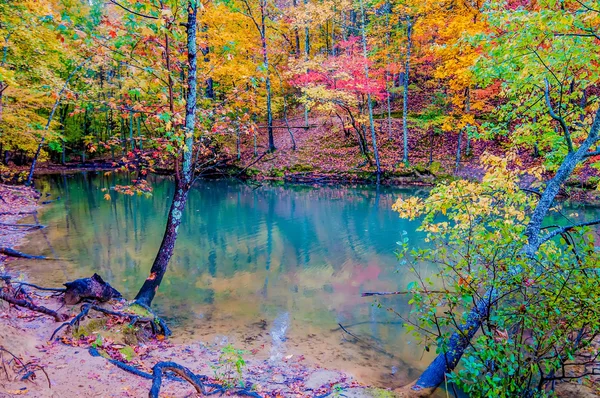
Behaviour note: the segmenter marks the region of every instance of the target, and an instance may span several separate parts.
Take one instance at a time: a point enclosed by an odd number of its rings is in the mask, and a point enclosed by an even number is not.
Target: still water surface
[[[191,192],[173,258],[153,306],[172,323],[175,341],[201,341],[216,345],[231,343],[238,347],[254,351],[256,356],[276,360],[291,355],[304,355],[307,360],[328,367],[346,370],[363,382],[394,388],[412,380],[430,359],[403,332],[399,319],[385,308],[390,307],[402,314],[408,313],[407,296],[384,297],[379,307],[374,299],[361,297],[361,292],[404,290],[411,276],[400,270],[395,256],[396,242],[408,236],[410,246],[420,247],[423,236],[415,231],[419,224],[400,219],[390,208],[399,195],[421,195],[426,192],[415,189],[316,187],[297,185],[265,185],[255,188],[233,181],[200,181]],[[146,276],[160,242],[174,184],[166,178],[154,178],[154,194],[150,197],[130,197],[113,193],[110,201],[104,199],[102,190],[120,182],[113,177],[92,172],[72,175],[50,175],[38,180],[38,188],[51,199],[60,198],[42,209],[38,220],[49,227],[32,235],[23,250],[55,257],[61,260],[48,262],[21,261],[16,264],[32,280],[50,285],[98,273],[129,298],[133,297]],[[338,324],[360,337],[360,341],[349,336],[339,328]]]

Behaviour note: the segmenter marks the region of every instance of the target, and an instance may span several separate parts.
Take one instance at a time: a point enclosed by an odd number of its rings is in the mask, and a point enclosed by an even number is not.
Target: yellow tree
[[[61,18],[62,11],[70,10],[70,3],[57,0],[43,0],[39,1],[23,0],[9,3],[4,2],[0,4],[0,36],[3,42],[0,65],[0,142],[5,150],[19,150],[29,153],[35,152],[39,142],[52,133],[51,119],[48,114],[40,110],[52,108],[68,74],[79,62],[71,46],[77,34],[70,22]]]

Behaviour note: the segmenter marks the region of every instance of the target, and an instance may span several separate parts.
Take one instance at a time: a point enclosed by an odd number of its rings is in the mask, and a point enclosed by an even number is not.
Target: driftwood
[[[387,292],[383,291],[385,292],[364,292],[360,295],[363,297],[375,296],[394,295],[404,295],[413,294],[413,292],[407,291],[393,291]],[[439,291],[434,290],[430,291],[424,291],[421,293],[428,294],[450,294],[453,292],[447,291]]]
[[[65,283],[65,303],[69,305],[74,305],[84,300],[92,300],[104,302],[114,299],[121,299],[122,295],[115,289],[106,282],[98,275],[94,274],[91,278],[86,278],[78,279],[74,281]]]

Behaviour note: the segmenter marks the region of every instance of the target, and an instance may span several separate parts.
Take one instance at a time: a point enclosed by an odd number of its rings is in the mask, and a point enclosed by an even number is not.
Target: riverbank
[[[0,347],[7,351],[2,351],[3,370],[0,374],[0,391],[8,396],[59,397],[72,396],[99,397],[137,397],[147,395],[153,381],[120,369],[103,357],[89,355],[89,348],[94,347],[104,356],[127,363],[148,374],[158,361],[173,361],[187,367],[197,374],[207,375],[213,382],[223,384],[223,373],[231,364],[227,356],[228,347],[209,341],[182,341],[173,344],[168,340],[152,339],[134,344],[126,344],[100,331],[73,338],[68,334],[59,340],[49,341],[53,332],[60,324],[48,316],[0,301]],[[342,371],[323,369],[306,361],[302,355],[289,355],[272,360],[256,357],[252,351],[241,354],[246,363],[241,377],[247,390],[258,393],[261,397],[311,397],[343,392],[348,397],[392,396],[390,392],[361,385],[350,375]],[[18,221],[25,221],[37,224],[36,213],[40,196],[31,188],[0,186],[0,222],[0,247],[17,247],[33,227],[15,227]],[[60,297],[28,287],[9,291],[21,299],[25,299],[71,318],[79,312],[79,306],[66,306]],[[195,389],[188,383],[167,380],[163,383],[162,396],[193,396]],[[13,286],[28,276],[11,273],[11,259],[3,255],[0,259],[1,275],[13,275]],[[85,321],[87,326],[102,318],[91,316],[97,319]]]
[[[295,183],[315,185],[338,184],[360,185],[377,183],[376,167],[371,153],[370,161],[361,154],[354,135],[344,133],[336,120],[324,115],[308,118],[309,130],[299,127],[291,128],[294,142],[286,129],[275,129],[274,136],[276,151],[268,153],[267,133],[262,131],[256,136],[244,135],[240,137],[239,160],[237,142],[233,136],[222,137],[218,144],[223,156],[222,164],[217,167],[210,166],[204,173],[205,178],[232,177],[256,182]],[[440,182],[462,179],[480,179],[485,173],[480,161],[481,154],[488,153],[503,157],[512,148],[500,138],[492,140],[471,140],[468,147],[462,142],[462,152],[457,160],[458,134],[434,134],[422,124],[427,120],[427,114],[413,113],[408,118],[410,133],[408,141],[410,150],[408,166],[403,163],[401,141],[396,136],[402,129],[402,120],[394,117],[390,123],[392,128],[390,136],[387,120],[376,120],[376,131],[382,171],[379,182],[385,186],[432,186]],[[597,187],[600,180],[600,172],[586,164],[576,172],[559,195],[561,199],[600,205],[600,196]],[[36,170],[37,175],[69,172],[113,170],[120,159],[118,155],[115,159],[100,156],[84,163],[74,162],[65,165],[40,162]],[[520,149],[517,154],[522,165],[531,167],[543,164],[544,158],[534,154],[532,150]],[[158,174],[170,174],[172,165],[164,164],[155,168]],[[17,166],[10,164],[11,172],[25,172],[29,170],[29,165]],[[276,124],[283,125],[283,121],[275,121]],[[548,172],[546,177],[551,177],[552,173]]]

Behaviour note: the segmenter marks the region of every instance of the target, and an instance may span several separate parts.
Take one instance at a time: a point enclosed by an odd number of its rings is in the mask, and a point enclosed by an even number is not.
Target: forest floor
[[[14,306],[0,300],[0,397],[24,396],[39,397],[146,397],[153,381],[120,369],[103,356],[91,356],[89,349],[94,346],[102,355],[125,362],[144,372],[151,373],[153,365],[161,361],[173,361],[187,367],[195,373],[207,375],[213,382],[222,383],[216,374],[226,372],[233,364],[223,360],[221,347],[199,341],[172,343],[167,339],[150,339],[130,345],[124,344],[113,335],[101,339],[92,334],[75,337],[69,332],[61,333],[60,338],[50,341],[53,332],[60,324],[51,317],[20,307]],[[252,353],[245,353],[246,366],[242,378],[247,389],[257,393],[263,397],[297,397],[338,396],[342,391],[345,397],[381,397],[392,396],[389,391],[370,388],[359,383],[350,375],[343,371],[323,369],[299,356],[290,355],[273,361],[252,358]],[[29,228],[12,226],[22,217],[35,214],[40,197],[33,189],[0,185],[0,247],[15,247],[26,235]],[[71,317],[77,315],[80,306],[67,306],[61,298],[26,287],[26,293],[0,289]],[[196,396],[194,388],[190,384],[173,380],[164,380],[161,397],[181,397]],[[3,254],[0,258],[0,274],[13,276],[12,284],[16,284],[28,276],[11,274],[11,259]],[[79,327],[83,330],[97,320],[93,316]],[[23,379],[29,370],[34,373]],[[234,393],[227,393],[228,396],[239,396]],[[237,377],[233,371],[232,380]]]

